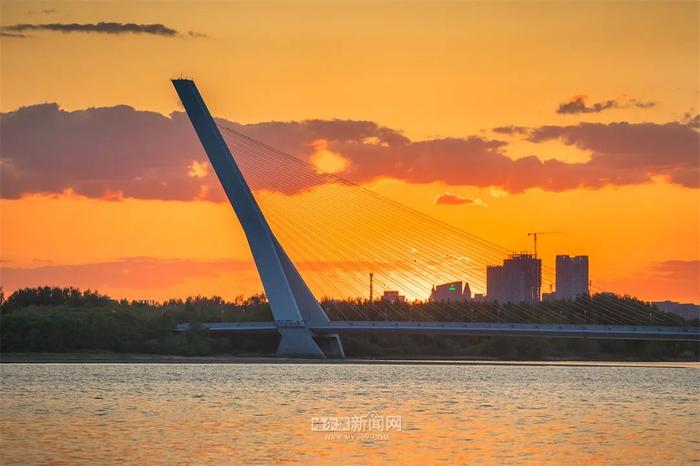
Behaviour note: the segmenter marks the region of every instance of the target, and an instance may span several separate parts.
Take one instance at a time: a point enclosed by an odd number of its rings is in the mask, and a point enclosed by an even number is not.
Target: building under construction
[[[578,256],[556,255],[556,299],[573,299],[579,296],[585,296],[589,294],[589,261],[588,256]]]
[[[530,254],[513,254],[503,261],[503,265],[487,266],[487,297],[489,301],[510,302],[514,303],[523,302],[535,302],[540,301],[541,285],[541,260]]]

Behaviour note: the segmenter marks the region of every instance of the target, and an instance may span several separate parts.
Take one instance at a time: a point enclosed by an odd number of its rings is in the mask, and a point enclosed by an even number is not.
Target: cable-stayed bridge
[[[360,321],[333,321],[327,323],[308,326],[312,333],[317,335],[353,333],[366,334],[389,334],[479,336],[557,337],[580,338],[618,339],[685,341],[697,341],[700,337],[696,328],[679,327],[620,326],[557,324],[495,323],[447,322]],[[233,323],[207,323],[203,325],[212,333],[243,334],[277,334],[280,326],[289,326],[293,324],[276,322],[235,322]],[[179,324],[177,331],[186,331],[190,329],[190,324]]]
[[[513,252],[497,244],[454,227],[332,173],[338,166],[351,175],[362,170],[364,166],[347,166],[348,161],[329,149],[322,139],[314,148],[314,164],[261,142],[231,126],[216,123],[192,80],[177,79],[172,82],[244,231],[272,311],[273,322],[204,323],[213,332],[248,333],[277,332],[281,337],[278,353],[314,357],[343,357],[340,333],[399,333],[469,335],[499,335],[676,340],[700,340],[699,328],[688,328],[672,316],[602,293],[584,302],[508,303],[504,305],[424,302],[414,306],[378,302],[367,298],[368,273],[373,273],[375,291],[399,290],[410,300],[424,300],[433,284],[466,279],[474,292],[486,294],[485,266],[499,263]],[[371,138],[374,150],[355,155],[367,165],[382,163],[386,146],[404,144],[398,135],[381,133]],[[424,147],[413,170],[429,172],[431,147]],[[351,154],[358,148],[340,130],[337,137],[343,153]],[[553,283],[553,271],[543,267],[543,283]],[[357,122],[354,137],[363,136],[363,122]],[[328,125],[332,122],[312,122],[307,124]],[[279,140],[281,147],[291,141]],[[187,323],[177,328],[186,331]],[[304,128],[313,133],[314,127]]]

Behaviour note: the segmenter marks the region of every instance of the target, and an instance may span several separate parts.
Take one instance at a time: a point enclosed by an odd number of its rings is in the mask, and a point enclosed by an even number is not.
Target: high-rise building
[[[572,299],[578,296],[584,296],[589,294],[589,265],[588,256],[578,256],[556,255],[556,295],[557,299]]]
[[[457,281],[439,285],[433,287],[429,300],[433,302],[441,302],[439,301],[450,302],[465,301],[471,299],[471,291],[468,283],[464,283],[464,288],[461,281]]]
[[[487,267],[487,291],[486,296],[489,301],[495,301],[504,302],[506,301],[507,291],[504,269],[502,265],[491,265]]]
[[[535,302],[540,300],[541,282],[541,260],[530,254],[515,254],[504,260],[502,266],[487,266],[487,296],[489,300],[503,302]]]

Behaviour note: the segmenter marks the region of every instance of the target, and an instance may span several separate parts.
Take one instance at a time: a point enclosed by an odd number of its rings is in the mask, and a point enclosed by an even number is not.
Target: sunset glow
[[[192,295],[246,296],[262,290],[241,229],[168,81],[181,73],[196,80],[214,115],[238,130],[391,199],[516,252],[533,249],[526,232],[556,230],[565,233],[543,237],[539,252],[546,266],[553,267],[555,254],[588,254],[593,286],[647,300],[672,300],[700,303],[700,211],[698,157],[698,4],[689,3],[589,4],[547,3],[534,10],[523,4],[370,4],[205,3],[195,11],[185,3],[139,3],[4,2],[2,26],[30,23],[95,23],[106,20],[165,25],[168,30],[145,33],[110,34],[9,29],[2,35],[1,102],[2,120],[1,281],[6,292],[25,286],[52,285],[96,288],[117,298],[162,299]],[[255,189],[263,208],[307,208],[330,192],[331,186],[300,186],[296,192],[279,193],[262,184]],[[325,227],[322,207],[310,227],[350,254],[350,233]],[[279,238],[304,272],[321,267],[282,230]],[[356,250],[385,246],[379,236],[356,239]],[[408,296],[425,299],[432,283],[424,276],[425,295]],[[316,294],[331,294],[321,282]],[[359,263],[356,273],[364,277],[368,271]]]

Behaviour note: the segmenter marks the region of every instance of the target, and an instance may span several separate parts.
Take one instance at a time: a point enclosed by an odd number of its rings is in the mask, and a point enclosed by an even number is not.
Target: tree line
[[[275,352],[279,336],[220,336],[209,333],[200,324],[204,322],[249,322],[274,320],[269,305],[263,294],[227,300],[217,296],[207,297],[198,296],[156,303],[122,300],[118,301],[96,291],[73,288],[39,287],[17,290],[6,299],[0,288],[0,350],[4,353],[22,353],[103,351],[108,352],[166,354],[187,356],[221,354],[266,354]],[[555,322],[599,324],[624,323],[639,325],[640,316],[669,325],[699,325],[662,312],[650,305],[629,297],[593,296],[555,303],[547,302],[519,305],[479,302],[448,303],[394,303],[325,299],[320,302],[332,320],[446,320],[486,322],[504,321],[538,323]],[[520,358],[533,359],[545,357],[635,357],[664,359],[676,357],[698,358],[698,346],[693,343],[498,337],[463,337],[395,335],[343,335],[342,340],[348,356],[444,356]],[[176,325],[185,322],[192,324],[189,332],[174,332]]]

